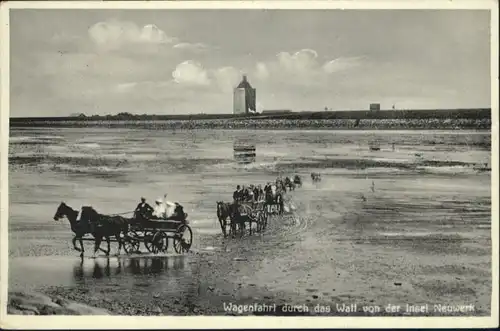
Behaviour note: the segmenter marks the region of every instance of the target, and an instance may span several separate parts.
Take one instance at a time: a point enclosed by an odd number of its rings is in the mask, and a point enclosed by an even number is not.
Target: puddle
[[[190,261],[189,256],[175,255],[167,255],[165,256],[131,256],[86,258],[82,260],[79,258],[62,256],[30,257],[14,258],[9,261],[9,290],[16,288],[25,289],[27,283],[31,289],[53,286],[67,286],[78,285],[90,281],[94,282],[115,283],[124,283],[128,282],[127,278],[133,279],[144,278],[146,283],[158,277],[175,278],[182,276],[189,276],[192,267],[197,266]]]

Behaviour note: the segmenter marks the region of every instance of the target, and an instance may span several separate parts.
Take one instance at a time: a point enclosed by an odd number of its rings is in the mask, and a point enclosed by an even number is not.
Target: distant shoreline
[[[56,117],[16,118],[10,118],[10,127],[100,127],[187,130],[194,129],[295,129],[354,130],[386,129],[391,130],[409,129],[422,130],[450,129],[455,130],[466,129],[491,130],[491,109],[482,109],[421,110],[403,110],[357,111],[277,113],[244,115],[222,114],[174,115],[137,115],[126,113],[121,113],[116,115],[96,116]]]

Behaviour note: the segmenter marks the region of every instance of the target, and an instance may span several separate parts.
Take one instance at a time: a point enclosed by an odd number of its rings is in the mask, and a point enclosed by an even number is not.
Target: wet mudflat
[[[232,133],[207,133],[216,155],[209,155],[201,133],[168,140],[172,148],[160,150],[165,137],[150,135],[150,144],[141,148],[142,153],[131,153],[123,145],[129,138],[128,147],[141,144],[128,133],[118,143],[102,132],[89,137],[73,131],[59,133],[60,139],[50,144],[40,144],[35,152],[32,145],[12,146],[11,155],[24,158],[46,153],[46,157],[20,164],[18,159],[10,165],[9,290],[30,289],[107,309],[114,314],[166,315],[219,314],[241,314],[227,309],[228,305],[276,304],[278,308],[293,305],[310,307],[309,313],[324,315],[409,315],[405,310],[385,312],[386,305],[430,305],[429,311],[411,315],[490,315],[491,249],[490,173],[476,168],[489,162],[489,152],[480,147],[484,137],[474,133],[425,133],[382,136],[387,142],[380,152],[369,152],[364,144],[371,138],[364,133],[302,133],[301,139],[289,132],[276,133],[275,138],[258,137],[258,162],[250,166],[237,166],[231,160]],[[174,192],[191,217],[195,240],[192,252],[182,256],[174,254],[86,258],[82,262],[70,247],[71,234],[67,223],[57,223],[50,219],[62,198],[75,208],[90,204],[103,212],[121,212],[136,205],[137,194],[162,195],[165,191]],[[215,216],[215,200],[228,200],[235,184],[264,183],[279,174],[300,173],[306,183],[287,197],[293,211],[283,217],[272,218],[266,232],[238,239],[222,238]],[[86,148],[86,144],[98,144],[91,149],[99,155],[81,155],[71,150],[78,162],[68,158],[62,163],[44,150]],[[474,305],[474,312],[441,312],[433,310],[433,305]],[[312,171],[322,172],[323,181],[314,185],[307,176]],[[195,152],[187,156],[173,153],[174,148],[191,148]],[[381,312],[364,312],[366,306],[381,306]],[[329,307],[330,311],[313,312],[315,305]],[[399,143],[392,151],[391,140]],[[91,244],[86,245],[90,257]]]

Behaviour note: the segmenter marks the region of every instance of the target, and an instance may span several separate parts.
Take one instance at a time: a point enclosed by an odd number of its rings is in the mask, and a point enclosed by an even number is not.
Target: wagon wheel
[[[179,254],[186,252],[188,252],[191,247],[192,243],[192,239],[193,237],[191,228],[187,225],[183,224],[179,226],[173,239],[174,241],[173,245],[174,245],[175,252]]]
[[[168,238],[164,231],[157,231],[153,236],[151,242],[151,248],[153,253],[156,254],[160,252],[166,252],[166,251],[168,247]]]
[[[140,241],[133,236],[127,235],[123,238],[123,243],[124,249],[127,254],[131,254],[134,253],[139,252],[140,242]]]
[[[155,233],[156,232],[149,230],[145,231],[144,232],[144,240],[143,238],[144,245],[149,252],[153,252],[153,250],[152,245],[153,247],[152,240]]]

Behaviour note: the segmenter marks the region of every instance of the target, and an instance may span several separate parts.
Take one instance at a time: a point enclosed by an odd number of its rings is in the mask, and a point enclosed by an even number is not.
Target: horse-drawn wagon
[[[284,210],[284,205],[283,196],[281,192],[275,191],[270,191],[266,194],[265,199],[264,208],[267,214],[282,214]]]
[[[218,200],[217,205],[217,215],[224,238],[228,235],[235,235],[238,230],[242,236],[246,227],[245,224],[249,223],[250,236],[252,233],[252,223],[256,223],[256,231],[261,232],[267,228],[268,220],[269,216],[264,201],[251,202],[249,201],[242,201],[230,203],[226,203]]]
[[[166,220],[139,220],[135,219],[130,223],[129,232],[123,238],[124,249],[128,254],[140,251],[140,246],[141,242],[148,251],[154,253],[161,253],[167,251],[169,244],[169,239],[173,239],[173,245],[175,252],[179,254],[188,252],[191,248],[193,236],[191,228],[186,221]]]
[[[61,202],[53,218],[56,222],[63,217],[67,217],[74,235],[72,242],[74,249],[81,252],[80,257],[84,256],[84,248],[83,241],[94,241],[94,257],[99,249],[109,255],[110,253],[110,242],[119,242],[118,253],[119,255],[122,245],[128,254],[140,251],[140,245],[142,242],[148,251],[154,253],[166,252],[169,244],[169,239],[172,239],[175,252],[179,254],[184,253],[189,251],[191,247],[193,238],[193,234],[187,220],[187,213],[179,220],[171,220],[173,219],[161,220],[143,219],[135,216],[132,218],[125,218],[119,215],[106,215],[100,214],[93,208],[89,206],[82,207],[80,220],[76,219],[79,213],[63,202]],[[103,237],[107,243],[107,250],[101,249],[100,247]],[[80,247],[75,246],[78,239]]]

